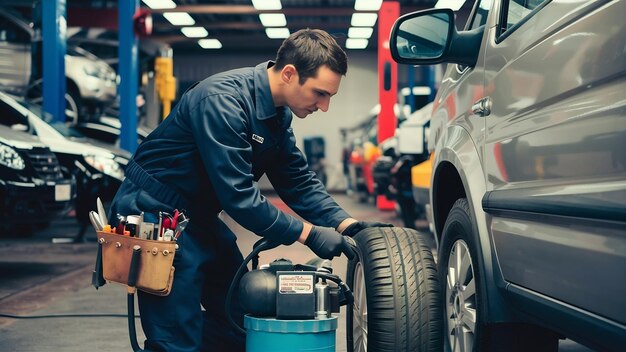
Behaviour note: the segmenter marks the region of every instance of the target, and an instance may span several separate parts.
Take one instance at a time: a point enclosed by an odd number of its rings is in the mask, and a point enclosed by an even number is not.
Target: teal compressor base
[[[257,318],[246,315],[244,318],[244,326],[247,332],[246,347],[247,352],[335,352],[336,348],[335,343],[336,339],[337,317],[319,320],[279,320],[272,318]]]

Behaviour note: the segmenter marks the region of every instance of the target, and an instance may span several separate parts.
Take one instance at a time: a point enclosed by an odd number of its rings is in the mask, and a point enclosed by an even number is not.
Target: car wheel
[[[368,228],[358,233],[354,238],[357,245],[357,257],[348,264],[347,282],[354,292],[354,303],[347,307],[347,350],[356,352],[367,351],[392,351],[396,352],[441,351],[442,337],[441,305],[436,268],[431,251],[419,233],[410,229],[393,227],[389,228]]]
[[[482,282],[485,278],[484,270],[477,254],[478,246],[476,239],[474,222],[467,199],[463,198],[456,201],[448,215],[443,231],[438,265],[439,279],[443,296],[444,351],[453,352],[490,351],[558,351],[558,336],[552,332],[533,325],[520,323],[495,324],[489,325],[485,324],[487,313],[482,304],[484,297]]]
[[[67,91],[65,95],[65,111],[66,121],[71,123],[74,125],[78,123],[80,119],[81,100],[80,95],[76,89],[68,87]]]

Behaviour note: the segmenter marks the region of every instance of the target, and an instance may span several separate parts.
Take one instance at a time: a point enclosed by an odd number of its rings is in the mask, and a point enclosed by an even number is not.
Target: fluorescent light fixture
[[[263,26],[268,27],[285,27],[287,24],[286,18],[284,14],[280,13],[273,14],[267,13],[262,13],[264,14],[259,14],[260,21],[262,22]]]
[[[360,11],[378,11],[380,8],[383,0],[355,0],[355,4],[354,6],[355,10]]]
[[[414,86],[412,89],[413,95],[420,95],[422,96],[431,94],[431,88],[426,86]],[[401,95],[407,96],[411,93],[409,87],[405,87],[400,90]]]
[[[290,33],[290,32],[288,28],[266,28],[265,31],[266,31],[266,35],[271,39],[281,39],[289,37]]]
[[[434,8],[449,8],[453,10],[453,11],[457,11],[462,7],[466,0],[440,0],[435,4]]]
[[[191,16],[188,13],[184,12],[166,12],[162,14],[172,25],[183,26],[191,26],[195,24],[195,22]]]
[[[355,13],[352,15],[351,22],[351,26],[356,27],[373,27],[377,19],[377,14],[375,13]]]
[[[207,49],[218,49],[222,48],[222,43],[217,39],[201,39],[197,42],[202,48]]]
[[[280,0],[252,0],[253,5],[255,9],[260,10],[278,10],[282,9],[282,6]]]
[[[203,27],[183,27],[182,29],[181,27],[181,32],[186,36],[190,38],[200,38],[208,36],[208,34],[207,30]]]
[[[142,0],[146,5],[152,9],[169,9],[176,8],[176,4],[171,0]]]
[[[350,27],[348,33],[348,37],[351,38],[362,38],[369,39],[373,33],[373,28],[369,27]]]
[[[368,44],[368,40],[366,39],[347,38],[349,39],[346,39],[346,45],[345,45],[347,49],[364,49],[366,48]]]

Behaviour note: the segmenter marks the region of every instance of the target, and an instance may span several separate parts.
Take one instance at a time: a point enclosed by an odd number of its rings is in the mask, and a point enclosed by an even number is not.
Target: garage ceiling
[[[281,0],[282,10],[259,11],[254,8],[251,0],[172,0],[178,6],[174,9],[164,10],[149,9],[143,1],[138,0],[141,7],[151,11],[153,20],[153,31],[151,38],[171,45],[176,50],[202,51],[197,38],[188,38],[181,31],[181,26],[173,25],[163,16],[163,12],[172,11],[188,12],[195,22],[194,27],[204,27],[208,32],[207,38],[220,40],[223,50],[231,51],[248,50],[262,51],[275,50],[283,39],[270,39],[266,34],[265,28],[259,18],[259,13],[284,13],[290,33],[302,28],[318,28],[323,29],[335,35],[341,45],[345,45],[352,14],[356,12],[354,8],[355,0]],[[68,26],[106,26],[114,28],[111,24],[116,24],[117,16],[117,0],[67,0],[68,18]],[[437,0],[399,0],[402,14],[422,9],[433,7]],[[21,6],[23,10],[32,6],[33,1],[17,0],[6,0],[10,5]],[[374,26],[373,34],[365,50],[375,50],[377,42],[377,26]],[[109,37],[116,37],[115,33],[103,34]]]

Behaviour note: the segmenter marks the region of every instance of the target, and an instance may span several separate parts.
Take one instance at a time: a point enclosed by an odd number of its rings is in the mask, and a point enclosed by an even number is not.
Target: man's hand
[[[393,227],[393,225],[388,223],[378,222],[374,222],[358,221],[353,223],[347,227],[341,233],[346,236],[352,237],[361,231],[367,228],[374,227]]]
[[[340,256],[344,252],[349,259],[354,258],[354,252],[345,238],[333,229],[324,227],[313,226],[304,244],[310,248],[318,257],[325,259],[332,259],[336,256]]]

